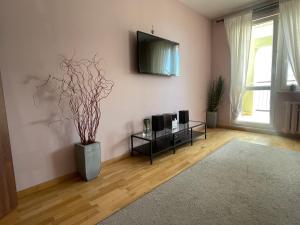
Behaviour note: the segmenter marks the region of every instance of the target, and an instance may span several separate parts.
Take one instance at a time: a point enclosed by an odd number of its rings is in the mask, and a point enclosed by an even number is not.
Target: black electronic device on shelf
[[[183,111],[179,111],[179,123],[181,124],[185,124],[189,122],[189,111],[187,110],[181,110]]]
[[[153,115],[152,118],[152,131],[155,131],[156,132],[164,130],[164,115]]]
[[[172,115],[174,114],[164,114],[164,128],[167,129],[172,129]]]

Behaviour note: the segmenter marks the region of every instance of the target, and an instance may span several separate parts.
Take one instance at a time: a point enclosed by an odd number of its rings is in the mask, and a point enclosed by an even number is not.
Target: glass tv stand
[[[195,121],[190,121],[185,124],[178,124],[177,129],[165,129],[161,131],[156,132],[152,131],[146,132],[148,133],[142,132],[131,135],[131,155],[133,156],[134,152],[136,152],[149,156],[150,161],[151,165],[153,162],[153,158],[159,154],[168,151],[173,150],[174,155],[176,152],[176,147],[189,143],[193,146],[193,142],[197,137],[204,136],[206,140],[207,127],[205,122]]]

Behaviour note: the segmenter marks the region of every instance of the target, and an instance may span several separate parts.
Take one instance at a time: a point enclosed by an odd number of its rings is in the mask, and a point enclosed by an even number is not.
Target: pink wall
[[[211,25],[210,21],[174,0],[129,0],[125,1],[113,0],[29,0],[25,1],[11,0],[2,0],[0,4],[0,66],[2,71],[12,149],[17,186],[20,190],[75,171],[73,149],[73,144],[79,140],[71,123],[53,124],[49,127],[46,122],[56,113],[56,106],[51,98],[41,103],[39,108],[34,106],[32,97],[35,90],[35,86],[50,73],[58,73],[59,54],[71,56],[74,50],[78,58],[89,57],[96,53],[105,60],[107,77],[115,81],[115,87],[110,97],[104,102],[102,110],[103,114],[97,139],[102,143],[102,160],[107,160],[123,154],[129,150],[129,134],[141,130],[143,118],[152,114],[177,111],[181,109],[189,109],[193,119],[205,120],[207,85],[210,79],[211,69]],[[142,76],[136,73],[135,60],[135,30],[150,31],[153,24],[157,35],[179,42],[181,54],[181,72],[182,76],[169,78],[154,76]]]
[[[215,80],[218,76],[222,76],[225,80],[225,90],[223,99],[219,108],[218,119],[218,125],[229,126],[230,124],[230,109],[229,105],[230,105],[229,95],[230,85],[230,55],[225,28],[223,23],[218,23],[212,22],[212,61],[211,68],[212,76]]]
[[[223,101],[219,110],[219,125],[230,126],[230,102],[229,98],[230,76],[230,55],[224,23],[218,23],[212,22],[212,62],[211,69],[213,78],[221,75],[225,78],[226,84],[226,88],[225,93]],[[281,133],[283,125],[284,109],[284,101],[300,101],[300,93],[275,93],[274,98],[275,96],[275,106],[274,125],[275,125],[274,129]]]

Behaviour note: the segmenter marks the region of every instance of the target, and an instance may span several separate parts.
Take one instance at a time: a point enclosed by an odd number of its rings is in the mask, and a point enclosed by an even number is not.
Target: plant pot
[[[77,144],[75,146],[75,154],[77,170],[81,176],[85,181],[89,181],[96,178],[99,175],[101,167],[101,150],[100,143],[97,142],[92,144],[87,145]]]
[[[210,128],[216,128],[217,124],[217,120],[218,116],[217,112],[207,112],[207,121],[206,119],[207,127]]]

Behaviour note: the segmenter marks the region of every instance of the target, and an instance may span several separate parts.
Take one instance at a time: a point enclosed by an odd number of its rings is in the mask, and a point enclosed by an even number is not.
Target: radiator
[[[284,104],[285,108],[284,125],[283,131],[286,133],[295,134],[300,134],[300,102],[285,102]]]

